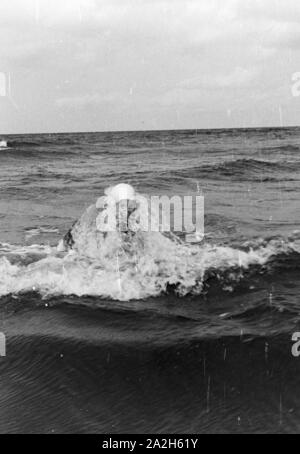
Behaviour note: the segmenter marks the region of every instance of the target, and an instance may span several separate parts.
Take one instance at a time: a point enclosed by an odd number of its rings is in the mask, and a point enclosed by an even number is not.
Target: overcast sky
[[[300,0],[0,0],[0,93],[0,133],[161,129],[300,125],[300,97],[292,96],[292,75],[300,71]]]

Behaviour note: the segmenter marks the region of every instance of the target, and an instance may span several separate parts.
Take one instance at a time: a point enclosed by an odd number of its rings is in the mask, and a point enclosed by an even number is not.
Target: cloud
[[[171,52],[187,51],[193,54],[207,46],[211,49],[212,57],[219,47],[230,46],[234,48],[244,45],[246,51],[254,47],[258,49],[290,44],[298,46],[300,30],[297,25],[300,20],[299,0],[276,1],[264,0],[225,0],[154,0],[64,0],[2,0],[0,6],[0,34],[2,45],[0,57],[15,59],[43,51],[51,51],[56,37],[64,41],[73,41],[73,51],[77,52],[80,40],[88,40],[91,47],[98,49],[102,41],[108,43],[112,51],[120,51],[122,47],[127,48],[137,47],[147,52],[152,45],[155,52],[164,47]]]
[[[296,0],[285,0],[284,2],[281,0],[245,0],[236,4],[237,8],[238,16],[242,19],[250,21],[260,19],[271,21],[294,23],[300,23],[300,3]]]
[[[126,98],[120,94],[116,93],[104,94],[95,93],[93,94],[86,94],[79,96],[72,96],[59,98],[55,100],[55,104],[60,108],[75,108],[73,107],[80,108],[96,105],[111,104],[116,102],[120,103],[124,103],[126,100]]]
[[[293,102],[287,96],[291,74],[299,70],[300,36],[300,0],[167,0],[63,0],[0,0],[0,72],[11,72],[14,95],[19,105],[23,105],[28,115],[26,122],[34,124],[33,116],[40,111],[46,116],[44,123],[57,128],[54,120],[58,113],[66,115],[71,123],[77,111],[86,112],[84,122],[89,123],[88,109],[92,107],[100,119],[104,106],[115,112],[137,111],[144,124],[153,124],[153,118],[165,118],[166,124],[178,109],[186,109],[186,121],[193,120],[192,112],[209,112],[218,108],[223,110],[253,105],[253,99],[269,99],[269,104]],[[14,120],[13,115],[4,121]]]
[[[232,88],[248,87],[252,82],[257,75],[258,71],[255,69],[247,69],[239,67],[236,67],[231,73],[227,74],[222,74],[212,75],[204,74],[197,78],[189,79],[183,81],[178,84],[179,87],[188,88],[192,89],[199,88],[219,89]]]

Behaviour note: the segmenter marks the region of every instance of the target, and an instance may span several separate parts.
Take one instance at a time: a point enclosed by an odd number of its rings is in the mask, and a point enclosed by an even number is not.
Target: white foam
[[[18,294],[31,291],[38,291],[45,297],[59,295],[73,295],[80,296],[87,295],[120,300],[140,299],[157,296],[166,290],[167,285],[176,284],[180,295],[191,293],[201,293],[205,274],[210,269],[220,272],[239,267],[243,271],[254,265],[264,265],[274,256],[280,253],[288,253],[292,251],[300,252],[299,242],[284,242],[280,240],[274,240],[246,251],[226,246],[215,246],[208,244],[200,246],[193,246],[176,243],[158,233],[149,234],[137,235],[130,246],[123,248],[114,236],[107,236],[106,244],[102,244],[101,251],[96,258],[73,251],[65,255],[60,254],[50,247],[40,246],[20,247],[8,245],[1,245],[2,249],[0,256],[0,296],[11,294]],[[26,254],[31,254],[35,251],[43,254],[43,258],[28,265],[16,264],[11,263],[9,256],[19,254],[26,264]]]
[[[25,239],[28,240],[36,236],[47,234],[55,234],[59,233],[59,230],[55,228],[48,228],[42,227],[39,227],[30,229],[26,230]]]
[[[0,149],[6,149],[8,148],[7,141],[3,140],[1,140],[0,143]]]

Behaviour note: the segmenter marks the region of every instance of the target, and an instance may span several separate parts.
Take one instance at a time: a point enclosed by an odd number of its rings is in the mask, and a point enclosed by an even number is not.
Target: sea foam
[[[142,299],[157,296],[166,291],[171,286],[178,295],[201,294],[207,273],[211,271],[218,275],[231,270],[235,270],[231,277],[232,281],[243,278],[243,272],[254,266],[262,267],[277,256],[283,254],[300,253],[299,239],[295,238],[287,240],[275,239],[268,241],[258,241],[256,246],[245,246],[238,248],[210,244],[192,245],[175,242],[157,232],[136,237],[128,249],[124,249],[117,241],[115,237],[108,237],[107,242],[101,250],[101,254],[94,258],[76,251],[71,251],[65,254],[58,253],[57,249],[43,246],[17,247],[6,244],[0,246],[0,296],[37,291],[45,298],[60,295],[74,295],[79,297],[85,295],[118,300]]]

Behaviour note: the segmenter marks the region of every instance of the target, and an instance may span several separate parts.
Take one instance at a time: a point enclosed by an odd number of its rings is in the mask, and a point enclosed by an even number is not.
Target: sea
[[[0,332],[0,433],[193,434],[216,433],[296,433],[300,431],[300,348],[296,343],[300,327],[300,128],[243,129],[2,135],[0,151]],[[204,239],[191,243],[179,236],[173,240],[160,233],[134,245],[134,253],[119,252],[116,243],[107,244],[104,253],[86,254],[84,243],[81,251],[57,252],[57,244],[73,224],[108,188],[120,183],[130,183],[140,195],[204,196]]]

